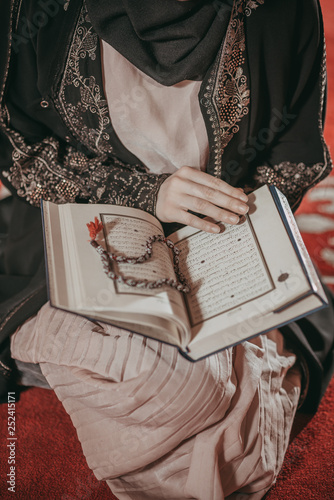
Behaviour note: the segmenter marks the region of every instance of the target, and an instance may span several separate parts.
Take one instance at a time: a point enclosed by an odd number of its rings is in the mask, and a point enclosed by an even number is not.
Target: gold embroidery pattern
[[[97,34],[94,32],[89,19],[84,5],[79,16],[64,73],[60,87],[59,95],[55,100],[55,105],[62,117],[65,123],[75,137],[90,150],[97,154],[112,153],[112,148],[110,144],[110,137],[106,130],[110,125],[110,121],[107,102],[99,85],[94,76],[85,77],[84,72],[81,67],[87,57],[94,61],[96,57],[99,41]],[[78,101],[74,104],[69,98],[68,93],[72,91],[73,97],[73,87],[77,89]],[[90,127],[86,123],[91,123],[94,125]]]
[[[57,160],[59,144],[55,138],[49,137],[40,142],[33,145],[27,144],[22,135],[9,127],[9,116],[7,108],[3,103],[5,88],[8,76],[11,56],[11,42],[8,46],[7,60],[4,79],[0,99],[0,125],[10,142],[13,148],[12,159],[13,163],[8,170],[1,173],[13,186],[17,190],[17,194],[27,199],[32,205],[39,206],[41,197],[47,200],[53,201],[57,200],[61,201],[73,201],[79,192],[87,194],[87,190],[82,179],[77,175],[75,171],[71,172],[65,171],[68,166],[66,161],[62,167]],[[9,32],[12,33],[13,29],[13,20],[15,9],[18,3],[12,0],[9,24]],[[71,157],[69,153],[68,162]]]
[[[265,184],[271,184],[277,186],[287,198],[292,208],[298,205],[307,189],[317,181],[322,174],[327,175],[324,171],[324,166],[321,162],[308,167],[303,163],[293,163],[286,161],[271,167],[265,165],[257,167],[257,173],[254,178],[258,186]]]
[[[264,4],[264,0],[248,0],[244,11],[246,16],[250,16],[252,12],[252,10],[255,10],[259,5]]]
[[[155,196],[161,184],[167,178],[145,173],[135,166],[126,165],[114,158],[108,159],[105,153],[109,151],[108,136],[105,129],[109,122],[107,106],[93,77],[84,79],[76,72],[69,69],[62,81],[63,89],[63,110],[71,110],[66,115],[68,125],[81,142],[98,153],[98,157],[90,159],[70,146],[63,147],[55,137],[48,137],[38,143],[30,145],[25,142],[23,136],[9,127],[9,118],[7,110],[3,103],[4,91],[8,75],[11,50],[9,46],[5,76],[1,92],[0,125],[11,142],[13,149],[13,164],[3,174],[22,197],[26,198],[31,204],[38,206],[41,198],[56,202],[72,202],[78,196],[89,199],[94,202],[114,203],[138,207],[151,212],[155,213]],[[245,0],[236,0],[228,35],[224,49],[220,51],[205,94],[207,111],[210,115],[215,141],[215,156],[216,160],[215,175],[221,175],[221,157],[226,146],[239,128],[237,124],[248,112],[249,94],[247,94],[247,80],[242,70],[244,45],[244,36],[242,12],[247,16],[264,0],[256,2],[248,1],[244,7]],[[303,163],[294,164],[287,161],[273,167],[265,166],[258,167],[255,180],[260,184],[271,183],[280,188],[287,196],[292,206],[298,204],[305,191],[328,174],[332,166],[330,157],[322,134],[326,162],[308,166]],[[74,40],[70,54],[76,54],[72,64],[79,64],[77,57],[94,59],[97,43],[95,38],[84,34],[91,33],[90,28],[80,26],[80,22],[87,22],[82,11],[77,27],[78,38]],[[79,89],[81,97],[78,114],[76,107],[66,103],[66,82]],[[326,79],[325,52],[324,51],[319,125],[322,133],[322,113]],[[88,116],[97,118],[98,127],[90,129],[83,120]],[[226,82],[226,94],[222,95],[223,106],[220,111],[219,90],[222,82]],[[12,0],[12,22],[15,0]],[[238,64],[231,63],[236,56]],[[70,68],[70,55],[66,67]],[[225,49],[227,55],[222,59]],[[213,94],[217,100],[211,99]]]
[[[123,163],[114,158],[110,162],[105,155],[96,157],[90,159],[82,153],[68,145],[62,157],[59,141],[52,137],[47,137],[42,141],[31,146],[26,143],[20,134],[6,127],[5,132],[13,147],[13,163],[7,171],[1,173],[17,191],[18,196],[25,198],[33,206],[39,207],[41,199],[58,203],[75,202],[77,197],[83,198],[92,203],[114,203],[120,205],[140,208],[155,215],[157,193],[161,185],[169,174],[159,176],[147,173],[145,169],[141,169]]]
[[[214,175],[221,178],[221,168],[222,156],[226,147],[232,138],[239,130],[238,122],[249,113],[250,92],[247,83],[247,79],[243,69],[245,62],[244,52],[245,48],[244,16],[250,16],[253,10],[257,8],[265,0],[235,0],[232,11],[231,19],[226,36],[224,46],[219,55],[215,64],[204,95],[205,100],[204,104],[207,108],[213,130],[215,144]]]
[[[293,163],[286,161],[272,167],[264,165],[256,168],[257,172],[254,178],[257,186],[265,184],[272,184],[279,188],[286,196],[292,208],[297,208],[307,190],[308,190],[327,176],[331,171],[333,166],[329,151],[324,138],[323,129],[323,119],[322,119],[327,78],[326,65],[326,46],[324,41],[323,56],[322,60],[320,84],[320,102],[318,120],[319,129],[324,152],[324,162],[315,164],[308,166],[304,163]]]
[[[12,185],[17,191],[18,196],[23,197],[34,206],[39,206],[41,199],[60,203],[69,202],[74,202],[79,193],[82,197],[88,197],[89,191],[86,184],[87,180],[80,174],[80,164],[77,151],[69,147],[63,163],[59,163],[59,143],[54,137],[47,137],[42,141],[33,145],[28,145],[20,134],[6,127],[6,133],[13,147],[12,159],[13,163],[8,171],[3,171],[3,175]],[[91,164],[100,164],[100,159],[90,160]],[[85,170],[87,165],[85,161]]]
[[[34,206],[39,206],[41,198],[58,203],[67,202],[74,202],[77,196],[93,202],[115,203],[121,205],[135,206],[155,214],[156,193],[168,175],[160,176],[149,174],[138,166],[125,165],[116,158],[108,158],[106,154],[102,154],[89,158],[71,146],[62,144],[54,137],[47,137],[39,142],[32,144],[28,144],[22,135],[10,127],[8,110],[4,104],[4,92],[8,77],[11,57],[11,42],[8,46],[6,69],[0,96],[0,126],[12,145],[12,165],[1,173],[16,190],[18,195],[24,198]],[[92,103],[90,109],[92,116],[95,111],[104,110],[103,104],[99,99],[99,95],[96,91],[95,96],[97,100]],[[15,6],[16,2],[12,0],[9,27],[11,34]],[[86,49],[93,57],[94,51],[93,46],[85,45]],[[104,121],[104,111],[97,116]],[[90,102],[86,94],[84,102]],[[94,80],[88,79],[92,86]],[[104,128],[101,126],[101,138]],[[100,147],[102,141],[97,141]],[[97,101],[99,109],[95,107]]]
[[[122,165],[123,168],[118,167],[97,169],[93,180],[94,184],[89,201],[92,203],[112,203],[118,205],[139,208],[155,215],[156,211],[156,203],[157,195],[161,185],[170,174],[155,175],[136,170],[132,167],[126,168]]]

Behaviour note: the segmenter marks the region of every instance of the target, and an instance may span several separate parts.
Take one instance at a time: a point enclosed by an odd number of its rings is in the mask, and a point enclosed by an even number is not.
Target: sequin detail
[[[264,184],[271,184],[276,186],[288,198],[291,207],[294,207],[302,197],[306,190],[314,183],[314,179],[319,177],[319,174],[324,173],[324,166],[321,162],[311,166],[307,166],[303,163],[293,163],[286,161],[271,167],[265,165],[257,167],[257,172],[255,176],[256,186],[257,187]]]
[[[80,63],[96,60],[98,42],[83,8],[80,14],[66,64],[66,71],[61,82],[61,97],[53,100],[71,133],[95,155],[92,159],[54,137],[48,137],[32,145],[28,144],[20,134],[9,126],[9,114],[4,102],[4,92],[7,80],[11,55],[11,45],[9,45],[5,76],[1,90],[0,126],[11,142],[13,149],[12,155],[13,163],[3,174],[21,196],[37,207],[41,198],[58,203],[74,201],[78,197],[94,202],[119,204],[141,208],[154,214],[157,192],[168,175],[158,176],[146,172],[142,167],[124,164],[111,154],[112,149],[109,143],[108,129],[111,125],[103,90],[94,77],[81,74]],[[214,141],[215,166],[214,175],[221,177],[221,163],[224,150],[234,135],[238,132],[240,120],[248,114],[249,96],[246,76],[243,70],[245,46],[244,19],[265,1],[236,0],[224,46],[218,55],[209,79],[203,103],[210,117]],[[292,163],[285,161],[273,167],[266,165],[259,166],[255,178],[257,184],[274,183],[287,195],[292,206],[296,206],[307,189],[326,176],[331,169],[331,160],[322,135],[325,154],[324,162],[308,166],[303,163]],[[322,112],[326,73],[324,54],[319,122],[319,126],[322,134]],[[12,12],[10,23],[11,33],[17,2],[11,1]],[[70,89],[72,97],[77,91],[78,99],[74,103],[67,94]]]
[[[303,197],[308,190],[327,176],[331,171],[333,166],[329,151],[324,139],[323,128],[323,114],[324,102],[327,78],[326,63],[326,46],[324,41],[323,55],[321,68],[320,91],[320,102],[318,120],[320,135],[324,151],[324,162],[310,165],[308,166],[304,163],[294,163],[285,161],[273,166],[264,165],[258,166],[254,177],[255,187],[265,184],[272,184],[279,188],[284,193],[293,209],[297,209]]]
[[[23,197],[34,206],[39,206],[41,199],[60,203],[69,202],[74,202],[76,198],[80,193],[81,197],[89,197],[89,191],[84,178],[80,177],[80,162],[78,162],[78,153],[72,147],[68,148],[68,153],[64,158],[64,162],[61,164],[58,159],[59,142],[55,138],[49,137],[39,143],[32,145],[28,145],[23,139],[21,135],[6,127],[6,133],[13,147],[12,159],[13,163],[9,170],[3,171],[3,175],[12,185],[17,191],[18,196]],[[95,159],[90,161],[96,163]]]
[[[11,57],[11,38],[9,38],[7,61],[0,99],[0,126],[12,145],[12,163],[7,170],[2,170],[2,175],[14,188],[19,196],[25,199],[34,206],[39,206],[41,199],[57,203],[74,202],[78,197],[90,202],[111,203],[139,208],[155,214],[156,196],[161,184],[169,175],[159,176],[146,172],[145,168],[138,165],[128,165],[107,154],[112,148],[107,145],[104,126],[108,123],[105,116],[105,102],[93,84],[92,77],[84,79],[85,84],[94,91],[95,101],[90,102],[89,92],[84,85],[80,94],[84,96],[82,107],[91,117],[96,114],[99,127],[97,133],[84,126],[80,120],[71,122],[71,131],[82,135],[82,144],[100,149],[92,158],[54,137],[47,137],[33,144],[28,144],[20,133],[10,127],[9,113],[4,103],[5,86],[7,82]],[[88,52],[92,58],[97,44],[92,43],[96,38],[86,37],[83,52],[78,52],[86,57]],[[12,29],[16,2],[12,0],[12,7],[10,21],[10,33]],[[73,44],[78,44],[78,40],[74,37]],[[84,10],[79,21],[84,19]],[[70,53],[76,53],[72,47]]]
[[[110,143],[110,136],[107,131],[111,123],[108,111],[108,106],[101,87],[93,75],[87,76],[85,69],[86,59],[88,58],[94,61],[99,58],[99,37],[93,30],[84,5],[81,10],[74,34],[60,87],[59,93],[54,102],[57,109],[75,138],[93,152],[97,154],[112,153],[113,148]],[[73,95],[77,101],[74,103]]]
[[[242,0],[234,2],[230,23],[227,32],[224,45],[217,58],[210,77],[208,81],[204,95],[203,103],[209,113],[212,126],[215,146],[214,151],[214,175],[221,178],[222,156],[226,147],[234,136],[239,130],[238,122],[249,113],[250,92],[248,87],[247,78],[244,72],[245,58],[245,40],[244,17],[249,15],[265,0]]]

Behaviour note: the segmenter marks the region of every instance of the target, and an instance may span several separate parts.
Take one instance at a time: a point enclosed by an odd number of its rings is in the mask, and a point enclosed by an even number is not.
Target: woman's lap
[[[253,493],[252,498],[260,498],[273,482],[282,464],[300,391],[300,376],[293,368],[296,356],[284,350],[283,338],[277,330],[194,363],[184,359],[174,347],[105,324],[97,325],[84,318],[52,308],[47,304],[38,315],[27,322],[12,336],[12,352],[14,357],[26,362],[39,363],[43,373],[70,415],[76,428],[88,463],[99,479],[105,479],[120,499],[193,498],[204,500],[224,499],[235,492]]]

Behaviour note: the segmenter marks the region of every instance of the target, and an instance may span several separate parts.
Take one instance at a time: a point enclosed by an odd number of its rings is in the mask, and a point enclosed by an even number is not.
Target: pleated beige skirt
[[[261,499],[273,483],[282,465],[300,393],[300,374],[295,366],[296,356],[285,349],[283,336],[276,330],[195,363],[189,362],[180,355],[176,348],[105,324],[97,324],[78,316],[55,309],[46,304],[36,317],[30,318],[12,337],[11,346],[13,358],[23,361],[40,364],[43,373],[72,419],[89,466],[98,479],[105,480],[120,500],[158,500],[162,499],[231,500]]]

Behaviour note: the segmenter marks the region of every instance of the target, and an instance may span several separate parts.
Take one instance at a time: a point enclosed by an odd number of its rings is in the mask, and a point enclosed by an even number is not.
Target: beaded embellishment
[[[97,77],[92,74],[87,74],[87,61],[99,61],[100,56],[98,35],[94,31],[89,19],[85,5],[83,5],[79,16],[60,86],[59,93],[54,100],[55,105],[66,125],[79,142],[83,144],[96,154],[112,153],[113,149],[110,143],[110,136],[107,131],[111,125],[107,102],[104,95],[102,86]],[[96,65],[98,69],[100,63]]]
[[[214,173],[215,177],[221,177],[222,157],[225,149],[235,134],[239,132],[239,122],[249,113],[250,93],[246,74],[244,73],[246,44],[245,35],[244,16],[249,17],[253,10],[257,9],[259,5],[264,3],[264,0],[235,0],[224,45],[219,54],[206,87],[204,95],[203,104],[209,114],[215,144],[214,153]]]

